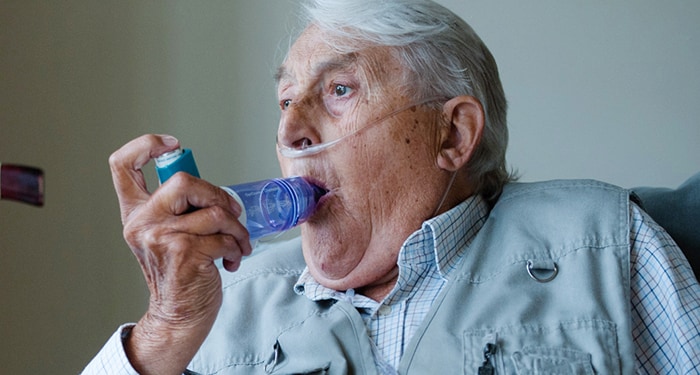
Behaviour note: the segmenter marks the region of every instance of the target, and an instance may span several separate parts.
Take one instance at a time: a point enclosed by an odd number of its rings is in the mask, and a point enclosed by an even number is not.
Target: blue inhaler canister
[[[278,178],[220,187],[236,199],[242,208],[242,213],[239,219],[246,227],[252,241],[263,237],[288,230],[306,221],[314,211],[318,201],[327,191],[310,183],[302,177],[291,177],[289,178]],[[199,178],[199,174],[190,149],[172,151],[156,158],[156,168],[161,184],[178,171],[185,171]]]
[[[178,149],[173,151],[163,154],[155,159],[156,169],[159,181],[162,184],[174,174],[180,171],[186,172],[195,177],[199,178],[200,176],[191,149]]]

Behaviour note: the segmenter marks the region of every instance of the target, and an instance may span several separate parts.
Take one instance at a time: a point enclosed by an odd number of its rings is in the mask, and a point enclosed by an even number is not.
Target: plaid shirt
[[[406,345],[446,282],[446,278],[461,258],[465,249],[482,226],[488,215],[487,205],[478,197],[472,197],[448,212],[428,221],[405,241],[398,258],[399,276],[396,286],[380,303],[349,291],[342,292],[320,286],[305,270],[295,287],[295,291],[313,300],[336,299],[350,301],[364,317],[369,334],[373,341],[377,366],[382,374],[394,374]],[[631,297],[633,336],[636,346],[637,372],[653,374],[687,374],[700,372],[700,287],[684,256],[667,233],[636,206],[631,207]],[[124,353],[122,340],[133,325],[123,325],[112,337],[83,374],[137,374],[130,365]]]

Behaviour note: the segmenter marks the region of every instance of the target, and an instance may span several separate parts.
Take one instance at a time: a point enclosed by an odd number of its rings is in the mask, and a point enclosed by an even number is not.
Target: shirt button
[[[377,314],[380,316],[385,316],[389,315],[392,311],[392,310],[391,306],[385,305],[383,305],[379,307]]]

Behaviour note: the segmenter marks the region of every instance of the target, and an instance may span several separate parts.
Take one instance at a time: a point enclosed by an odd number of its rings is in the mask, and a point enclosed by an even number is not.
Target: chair
[[[641,207],[659,224],[667,231],[676,242],[684,253],[694,271],[696,278],[700,279],[700,173],[697,173],[675,189],[652,187],[639,187],[631,190],[641,199]]]

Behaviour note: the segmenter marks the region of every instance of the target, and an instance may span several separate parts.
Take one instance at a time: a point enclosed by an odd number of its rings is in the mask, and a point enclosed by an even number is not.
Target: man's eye
[[[334,94],[337,96],[343,96],[348,94],[350,90],[351,89],[347,86],[340,84],[336,84],[334,88]]]
[[[291,104],[291,99],[285,99],[280,102],[280,108],[283,110],[287,109]]]

